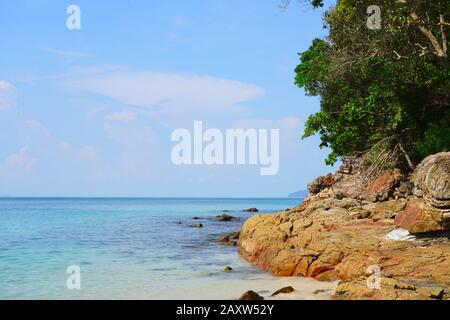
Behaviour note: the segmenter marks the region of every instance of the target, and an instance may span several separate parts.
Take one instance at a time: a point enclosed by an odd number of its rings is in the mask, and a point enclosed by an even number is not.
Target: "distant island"
[[[299,190],[301,191],[297,191],[292,193],[287,196],[290,198],[302,198],[300,199],[306,198],[308,194],[308,190]]]

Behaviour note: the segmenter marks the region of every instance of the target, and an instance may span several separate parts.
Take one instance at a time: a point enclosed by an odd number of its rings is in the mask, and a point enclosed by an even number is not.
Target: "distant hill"
[[[290,198],[301,198],[301,199],[305,198],[308,194],[308,190],[299,190],[301,191],[297,191],[292,193],[287,196]]]

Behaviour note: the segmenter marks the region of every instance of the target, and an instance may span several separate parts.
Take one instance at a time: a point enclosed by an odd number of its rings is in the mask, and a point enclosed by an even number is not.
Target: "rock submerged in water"
[[[231,221],[233,220],[237,220],[237,218],[230,215],[224,213],[224,214],[219,215],[216,217],[218,221],[225,222]]]
[[[217,241],[221,243],[226,243],[230,241],[229,236],[230,235],[222,235],[224,236],[220,236]]]
[[[224,272],[230,272],[234,269],[232,267],[228,266],[227,265],[224,269]]]
[[[238,244],[236,240],[234,240],[230,239],[228,235],[223,236],[219,237],[218,242],[225,244],[229,246],[237,246],[237,244]]]
[[[239,239],[240,232],[232,232],[232,233],[225,235],[219,237],[217,241],[221,243],[228,244],[226,245],[233,246],[237,246],[237,241],[235,240]]]
[[[233,240],[231,240],[227,242],[227,245],[230,246],[236,247],[238,245],[237,241]]]
[[[243,212],[258,212],[260,211],[256,208],[247,208],[249,209],[244,209]]]
[[[246,292],[238,299],[241,300],[264,300],[264,298],[257,293],[251,290],[250,290]]]
[[[282,288],[275,291],[271,296],[275,296],[281,294],[286,294],[291,293],[296,290],[291,286],[287,286],[287,287]]]
[[[190,227],[193,228],[203,228],[203,224],[199,223],[200,224],[191,224]]]
[[[239,239],[240,233],[238,230],[237,232],[233,232],[229,234],[229,238],[232,239]]]

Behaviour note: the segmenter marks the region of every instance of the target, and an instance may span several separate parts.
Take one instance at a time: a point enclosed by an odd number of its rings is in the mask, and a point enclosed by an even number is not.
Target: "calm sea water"
[[[219,244],[215,241],[220,235],[239,230],[243,222],[253,214],[242,212],[245,208],[256,207],[264,214],[288,208],[300,203],[298,199],[25,199],[5,198],[0,200],[0,299],[187,299],[194,298],[205,299],[221,297],[220,292],[212,292],[240,280],[258,279],[269,277],[238,257],[236,249]],[[68,275],[65,270],[73,264],[81,268],[81,290],[69,290],[66,285]],[[238,217],[240,221],[220,222],[214,218],[224,210],[228,210],[231,215]],[[223,268],[229,264],[234,270],[230,273],[224,273]],[[192,228],[188,226],[194,223],[202,223],[204,228]]]

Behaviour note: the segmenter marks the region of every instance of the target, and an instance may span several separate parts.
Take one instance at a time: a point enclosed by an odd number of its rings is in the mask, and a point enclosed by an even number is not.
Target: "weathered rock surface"
[[[414,179],[414,194],[419,197],[423,197],[428,202],[435,207],[440,208],[450,208],[450,152],[443,152],[429,156],[422,161],[415,170]]]
[[[408,203],[405,210],[397,216],[395,221],[396,225],[403,227],[413,234],[437,231],[444,231],[450,229],[450,210],[442,210],[434,207],[426,202],[422,199],[411,199]]]
[[[303,276],[325,281],[341,280],[336,293],[338,298],[350,299],[402,299],[433,298],[422,293],[428,287],[444,289],[444,298],[450,291],[450,244],[447,237],[437,238],[425,238],[415,241],[398,241],[388,240],[385,236],[395,228],[393,219],[383,219],[374,220],[373,216],[379,217],[380,212],[394,212],[402,209],[404,205],[382,202],[374,204],[359,200],[345,198],[340,200],[331,198],[312,202],[306,207],[301,205],[289,211],[271,215],[257,215],[247,220],[241,231],[238,251],[247,260],[276,275],[283,276]],[[378,265],[381,269],[381,275],[383,279],[381,290],[371,290],[367,288],[366,281],[368,277],[367,268],[372,265]],[[370,213],[364,218],[357,218],[353,213],[366,210]],[[402,285],[392,285],[393,281],[399,281]]]
[[[396,224],[408,230],[412,233],[420,233],[450,230],[450,152],[442,152],[425,158],[417,167],[413,175],[413,179],[414,187],[413,191],[414,195],[409,201],[404,211],[396,217]]]
[[[311,194],[298,206],[289,210],[270,215],[256,215],[247,220],[241,229],[238,252],[241,256],[263,269],[280,276],[303,276],[325,281],[340,280],[336,292],[337,299],[450,299],[450,199],[450,151],[430,156],[423,160],[411,177],[396,169],[373,172],[360,158],[346,158],[338,173],[316,179],[307,186]],[[381,272],[378,278],[379,288],[372,288],[367,281],[375,276],[369,273],[374,267]]]
[[[404,176],[402,172],[398,169],[391,169],[380,172],[376,172],[367,165],[362,158],[348,157],[343,160],[343,164],[335,175],[329,174],[315,179],[307,185],[310,193],[309,197],[318,197],[323,199],[328,196],[332,196],[338,198],[350,198],[374,201],[384,201],[393,197],[395,193],[398,195],[406,194],[410,191],[407,184],[402,184]],[[398,190],[400,186],[402,190]]]
[[[313,180],[313,181],[309,183],[307,187],[310,194],[317,194],[322,191],[333,186],[336,182],[335,178],[330,172],[329,174],[325,176],[321,176]]]

